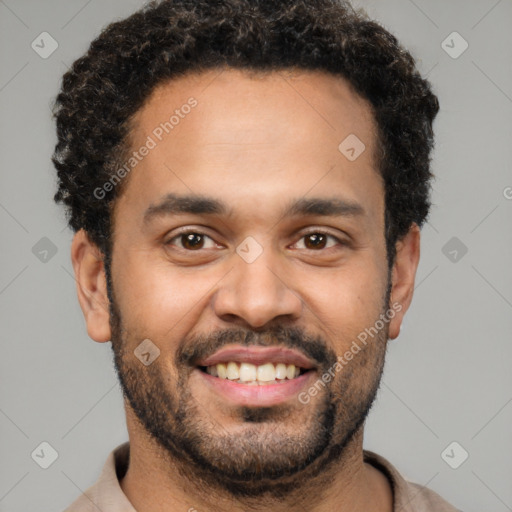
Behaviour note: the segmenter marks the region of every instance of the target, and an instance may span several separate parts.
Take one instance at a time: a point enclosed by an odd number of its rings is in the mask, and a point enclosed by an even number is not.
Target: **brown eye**
[[[305,246],[309,249],[320,249],[325,247],[327,236],[321,233],[314,233],[305,235],[304,239],[306,240]]]
[[[336,237],[330,234],[319,231],[320,232],[314,232],[308,233],[302,236],[300,240],[304,240],[304,248],[309,250],[318,251],[325,249],[329,249],[335,246],[336,244],[340,245],[344,245],[343,242]],[[328,246],[329,239],[333,240],[335,243]]]
[[[185,234],[181,235],[182,246],[186,249],[201,249],[204,243],[203,235],[196,233]]]
[[[169,246],[175,245],[179,248],[189,251],[196,251],[207,248],[214,248],[216,245],[214,241],[209,236],[199,232],[192,231],[188,231],[177,235],[171,239],[165,244]],[[209,247],[205,247],[206,240],[211,241]]]

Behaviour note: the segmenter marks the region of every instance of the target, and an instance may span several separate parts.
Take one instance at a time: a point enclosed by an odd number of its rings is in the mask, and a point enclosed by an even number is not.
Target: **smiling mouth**
[[[214,377],[227,380],[241,384],[250,385],[269,385],[283,383],[295,379],[311,370],[291,364],[278,363],[276,364],[270,362],[257,365],[246,362],[230,361],[207,366],[198,366],[200,370]]]

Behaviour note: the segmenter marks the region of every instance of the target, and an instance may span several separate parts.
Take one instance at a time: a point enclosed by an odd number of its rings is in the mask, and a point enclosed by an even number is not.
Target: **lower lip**
[[[293,379],[274,384],[260,385],[250,385],[242,384],[226,379],[215,377],[198,369],[193,370],[199,373],[208,387],[221,396],[237,405],[257,407],[265,407],[277,405],[297,397],[301,390],[306,387],[307,383],[316,373],[317,371],[311,370]]]

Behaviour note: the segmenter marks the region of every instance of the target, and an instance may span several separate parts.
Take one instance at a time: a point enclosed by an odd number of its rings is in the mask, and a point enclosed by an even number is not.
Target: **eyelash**
[[[214,241],[212,237],[198,230],[190,229],[187,228],[180,232],[176,234],[165,243],[166,246],[173,245],[171,242],[176,239],[179,239],[184,236],[190,234],[194,234],[209,238]],[[316,234],[325,236],[332,239],[336,241],[339,245],[344,246],[348,245],[348,243],[341,240],[337,237],[328,232],[321,229],[318,229],[302,234],[299,240],[301,240],[306,237],[310,235]],[[329,247],[321,249],[309,249],[310,251],[315,252],[324,252],[330,249],[334,249],[336,247]],[[198,252],[205,249],[202,248],[195,250],[189,250],[182,247],[178,247],[179,250],[187,252]]]

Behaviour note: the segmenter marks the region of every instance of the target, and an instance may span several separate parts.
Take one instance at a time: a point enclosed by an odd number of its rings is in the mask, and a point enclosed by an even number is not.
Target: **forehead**
[[[374,156],[376,147],[376,126],[370,105],[354,91],[346,80],[326,73],[290,70],[261,73],[230,69],[215,69],[199,73],[192,73],[159,85],[134,117],[132,122],[131,147],[135,152],[151,140],[151,148],[130,172],[126,191],[119,200],[141,210],[168,193],[190,193],[211,195],[215,191],[233,204],[245,205],[248,200],[260,198],[260,207],[284,195],[303,195],[314,188],[316,193],[330,194],[339,189],[350,202],[367,195],[368,208],[380,210],[383,191]]]
[[[373,141],[371,136],[375,130],[373,114],[369,102],[362,98],[343,77],[319,71],[287,70],[264,72],[224,68],[189,74],[160,84],[153,92],[134,118],[133,135],[144,135],[153,130],[156,122],[167,122],[175,111],[184,108],[191,97],[197,100],[199,106],[192,111],[201,115],[188,116],[187,123],[173,121],[172,134],[174,138],[187,137],[191,132],[204,143],[243,142],[250,134],[251,142],[274,143],[289,135],[306,135],[312,142],[318,137],[331,136],[334,143],[347,131],[358,132],[369,146]],[[254,128],[265,128],[256,134],[250,130]],[[234,132],[233,127],[242,130],[238,134]],[[287,131],[283,133],[278,129],[285,127]]]

